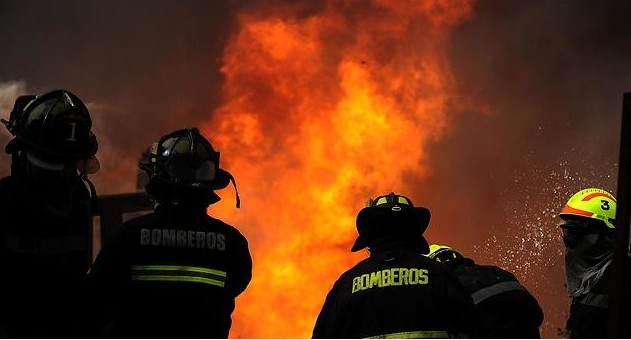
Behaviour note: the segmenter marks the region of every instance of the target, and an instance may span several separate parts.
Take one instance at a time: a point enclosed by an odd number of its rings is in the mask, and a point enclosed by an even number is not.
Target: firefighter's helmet
[[[68,91],[60,89],[36,96],[32,95],[20,96],[16,100],[8,121],[2,120],[8,130],[15,138],[8,143],[5,150],[10,154],[26,149],[54,163],[61,161],[78,161],[77,166],[82,172],[89,173],[97,172],[99,166],[98,161],[95,157],[98,147],[97,139],[91,129],[92,123],[88,109],[79,97]]]
[[[186,189],[215,190],[222,189],[229,185],[230,181],[234,182],[233,176],[225,170],[220,168],[219,163],[220,153],[214,149],[210,142],[201,134],[197,128],[189,128],[175,131],[159,139],[151,148],[148,162],[140,165],[141,169],[147,172],[150,182],[161,182],[175,189]],[[237,206],[240,205],[239,197],[237,192]]]
[[[380,196],[373,200],[369,199],[365,207],[358,214],[356,221],[356,225],[359,235],[350,251],[354,252],[360,250],[368,246],[371,241],[380,235],[391,232],[390,228],[413,228],[422,234],[427,228],[430,218],[430,212],[427,208],[414,206],[409,198],[393,193]]]
[[[607,228],[611,229],[615,229],[616,206],[616,198],[610,193],[604,190],[596,188],[588,188],[579,191],[573,195],[562,209],[558,216],[564,220],[572,216],[579,216],[591,219],[602,221]]]
[[[438,262],[442,263],[446,263],[452,260],[465,258],[461,253],[450,247],[445,245],[432,244],[429,247],[430,250],[427,256],[432,259]]]

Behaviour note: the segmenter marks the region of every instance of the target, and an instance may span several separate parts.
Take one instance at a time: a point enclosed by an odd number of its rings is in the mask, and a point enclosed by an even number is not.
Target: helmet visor
[[[166,168],[168,175],[172,178],[177,178],[182,182],[202,182],[215,180],[217,171],[217,164],[212,160],[207,160],[198,165],[194,164],[184,157],[174,157],[168,163]]]

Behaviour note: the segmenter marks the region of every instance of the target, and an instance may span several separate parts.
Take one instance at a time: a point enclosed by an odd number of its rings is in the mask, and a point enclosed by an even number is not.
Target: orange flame
[[[222,72],[225,76],[223,95],[226,101],[201,128],[222,153],[223,166],[232,171],[240,186],[243,208],[235,210],[231,194],[211,209],[211,213],[237,226],[249,240],[254,263],[253,281],[237,303],[231,337],[266,338],[309,337],[326,294],[338,276],[365,255],[348,252],[356,235],[354,226],[355,216],[367,198],[392,191],[408,195],[418,204],[423,200],[406,190],[404,177],[425,176],[429,170],[424,147],[428,141],[440,139],[448,127],[448,109],[456,96],[446,54],[450,30],[472,11],[472,0],[444,1],[437,0],[401,1],[374,0],[370,1],[327,1],[320,8],[311,9],[298,5],[278,5],[259,13],[238,13],[239,29],[224,51]]]

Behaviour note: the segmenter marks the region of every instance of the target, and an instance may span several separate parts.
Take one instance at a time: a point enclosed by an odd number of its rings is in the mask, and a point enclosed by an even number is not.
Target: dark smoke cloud
[[[600,187],[615,192],[619,146],[622,93],[631,90],[631,4],[626,1],[492,1],[478,1],[473,16],[458,28],[452,37],[451,62],[462,95],[486,107],[482,115],[466,112],[453,116],[451,135],[433,145],[429,157],[434,174],[417,185],[429,193],[436,213],[428,233],[430,240],[455,244],[483,263],[497,263],[513,271],[536,295],[546,314],[542,335],[556,338],[556,328],[563,327],[569,306],[563,284],[562,244],[558,235],[556,214],[571,194],[583,187]]]
[[[0,82],[24,80],[29,91],[39,93],[61,87],[75,92],[93,108],[95,128],[101,142],[103,170],[95,178],[102,189],[106,192],[130,190],[134,185],[136,159],[145,148],[160,135],[175,129],[195,124],[201,119],[208,116],[219,103],[218,91],[221,81],[219,70],[221,52],[232,27],[231,13],[226,2],[216,1],[136,1],[132,6],[127,1],[84,1],[65,0],[61,1],[0,1]],[[9,158],[3,155],[1,171],[6,171]],[[7,142],[4,134],[0,142]],[[8,112],[2,112],[3,117],[8,117]]]

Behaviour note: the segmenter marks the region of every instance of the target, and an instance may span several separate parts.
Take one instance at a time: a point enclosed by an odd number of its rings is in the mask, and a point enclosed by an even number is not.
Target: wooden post
[[[629,277],[631,262],[629,258],[631,193],[631,92],[623,94],[623,106],[619,166],[617,196],[617,205],[616,218],[617,224],[612,267],[612,278],[609,323],[609,338],[629,338],[631,334],[631,320],[629,292],[631,288],[629,284]]]

